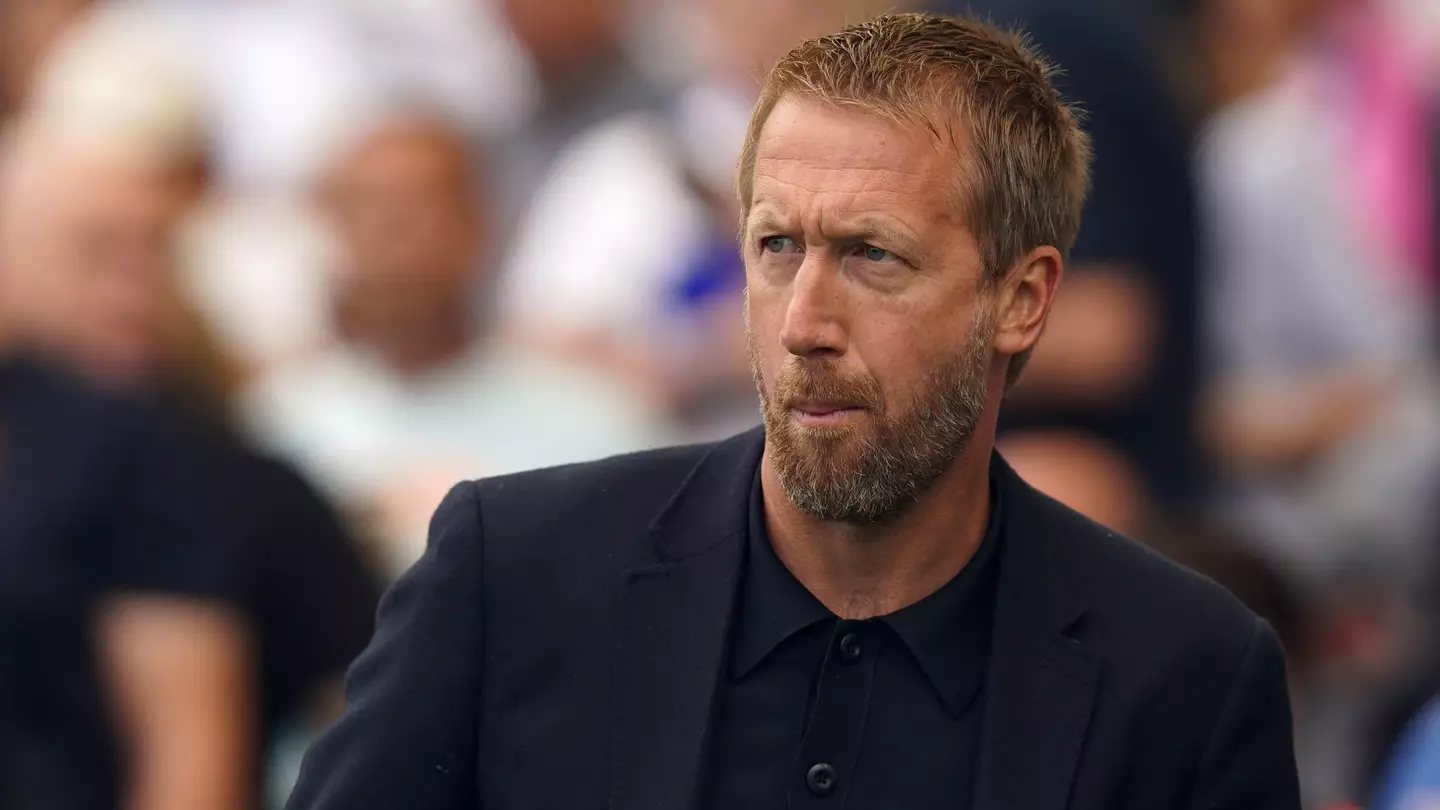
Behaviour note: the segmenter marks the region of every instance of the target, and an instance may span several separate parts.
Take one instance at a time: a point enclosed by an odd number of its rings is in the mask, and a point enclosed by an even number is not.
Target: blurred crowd
[[[368,639],[378,593],[420,554],[430,513],[455,481],[724,436],[759,422],[743,344],[734,169],[760,75],[794,43],[896,7],[975,13],[1023,29],[1062,70],[1055,81],[1084,112],[1097,154],[1086,221],[1046,336],[1005,406],[1000,450],[1037,488],[1221,581],[1272,623],[1287,644],[1307,805],[1405,810],[1440,796],[1440,476],[1440,2],[1426,0],[344,0],[0,0],[0,807],[240,810],[281,804],[298,748],[336,714],[343,670]]]

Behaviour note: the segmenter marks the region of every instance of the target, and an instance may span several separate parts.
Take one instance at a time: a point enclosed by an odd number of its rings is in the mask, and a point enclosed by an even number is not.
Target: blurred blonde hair
[[[101,5],[82,16],[61,39],[35,75],[35,85],[23,112],[30,125],[65,137],[72,145],[134,159],[173,165],[199,160],[206,150],[206,111],[198,61],[183,37],[161,11],[140,4]]]

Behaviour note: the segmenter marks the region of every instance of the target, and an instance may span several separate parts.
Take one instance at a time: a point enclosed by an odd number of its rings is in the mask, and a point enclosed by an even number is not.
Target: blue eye
[[[889,251],[868,244],[861,246],[861,250],[865,258],[874,262],[881,262],[893,260],[897,258],[894,254]]]
[[[770,253],[782,253],[793,247],[794,241],[790,237],[782,236],[770,236],[761,240],[761,247],[762,251]]]

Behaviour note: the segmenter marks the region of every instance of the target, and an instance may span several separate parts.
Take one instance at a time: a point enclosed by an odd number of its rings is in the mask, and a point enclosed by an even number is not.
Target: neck
[[[469,315],[458,308],[426,313],[424,317],[416,317],[420,313],[388,312],[382,311],[363,313],[356,307],[351,308],[341,307],[341,333],[350,341],[370,353],[394,373],[406,376],[423,373],[462,354],[476,338],[476,331]]]
[[[583,53],[576,53],[562,60],[555,60],[537,65],[548,106],[557,109],[574,106],[574,102],[592,94],[596,86],[613,77],[618,65],[624,65],[623,51],[613,44],[601,44]]]
[[[966,566],[982,542],[990,516],[989,463],[994,427],[977,433],[970,445],[941,478],[909,509],[884,524],[858,525],[817,519],[797,509],[786,495],[766,452],[761,472],[767,526],[775,552],[792,574],[825,606],[844,619],[863,619],[894,612],[917,602],[941,588]]]

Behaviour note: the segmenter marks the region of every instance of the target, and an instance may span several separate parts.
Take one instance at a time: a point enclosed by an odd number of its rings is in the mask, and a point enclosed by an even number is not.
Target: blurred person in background
[[[1040,50],[1062,67],[1053,80],[1062,93],[1082,110],[1095,153],[1092,188],[1064,290],[1022,382],[1008,393],[999,442],[1023,476],[1079,511],[1138,535],[1147,520],[1164,521],[1167,513],[1189,514],[1199,509],[1207,481],[1196,432],[1195,407],[1199,377],[1196,292],[1196,225],[1189,134],[1180,102],[1151,43],[1160,33],[1150,25],[1153,10],[1123,0],[943,0],[933,4],[948,12],[968,11],[1027,32]]]
[[[426,518],[453,481],[593,458],[654,445],[666,435],[653,415],[626,390],[587,370],[547,361],[500,342],[490,328],[486,308],[475,305],[477,287],[485,283],[495,257],[489,225],[489,181],[463,133],[438,114],[397,109],[357,128],[353,141],[338,153],[319,193],[342,244],[343,262],[333,282],[334,344],[259,381],[247,397],[248,421],[267,445],[296,459],[339,499],[369,520],[392,570],[400,570],[417,556]],[[584,264],[587,255],[560,252],[559,258]]]
[[[557,159],[573,139],[595,125],[624,112],[662,107],[668,95],[662,78],[643,68],[630,41],[630,34],[642,22],[635,17],[639,4],[633,0],[474,0],[495,5],[500,19],[527,57],[535,80],[535,98],[520,128],[493,144],[497,158],[493,166],[495,220],[507,230],[530,206],[532,198]]]
[[[527,342],[563,357],[578,358],[615,374],[673,413],[697,439],[714,439],[755,423],[757,417],[742,335],[737,318],[744,278],[736,241],[735,167],[750,112],[764,74],[792,45],[853,20],[870,16],[879,4],[839,0],[705,0],[688,6],[676,26],[692,64],[675,100],[663,108],[618,114],[580,133],[560,156],[521,226],[502,278],[502,314],[509,328]]]
[[[254,628],[256,655],[255,766],[286,723],[320,729],[337,710],[340,675],[368,637],[379,585],[335,514],[290,467],[253,452],[229,425],[233,380],[205,332],[176,296],[170,253],[189,190],[187,179],[169,170],[107,155],[101,159],[56,147],[48,135],[49,147],[34,146],[19,153],[33,177],[24,194],[23,234],[11,238],[10,272],[31,277],[7,304],[18,330],[40,353],[102,387],[148,397],[156,411],[164,414],[194,461],[189,497],[211,526],[209,536],[193,540],[229,548],[235,568],[236,601]]]
[[[31,323],[15,316],[33,291],[25,245],[46,193],[31,154],[8,142],[0,159],[0,420],[0,804],[8,808],[64,808],[78,810],[239,810],[250,806],[252,638],[244,614],[239,549],[229,543],[221,521],[204,509],[203,464],[186,437],[152,403],[93,390],[67,375],[45,357],[22,347]]]
[[[256,452],[234,428],[231,410],[239,375],[185,297],[178,264],[182,234],[206,189],[207,164],[197,104],[174,84],[141,84],[150,102],[134,106],[98,104],[103,96],[76,84],[59,93],[52,72],[104,72],[112,79],[133,78],[130,50],[87,49],[97,41],[88,21],[41,72],[41,91],[24,110],[12,149],[25,182],[10,189],[17,211],[6,261],[13,283],[7,307],[17,331],[34,349],[98,386],[145,398],[165,416],[195,461],[190,498],[211,527],[205,541],[232,550],[237,603],[252,624],[257,659],[254,668],[255,779],[280,731],[289,727],[310,733],[326,724],[337,708],[340,676],[368,636],[380,585],[334,512],[291,467]]]
[[[22,105],[29,92],[36,69],[73,21],[93,4],[93,0],[0,0],[0,122],[4,122]]]
[[[1423,49],[1424,32],[1399,24],[1394,4],[1375,0],[1275,0],[1266,4],[1213,0],[1199,5],[1199,28],[1210,51],[1212,95],[1221,105],[1202,131],[1196,164],[1202,194],[1205,336],[1212,374],[1204,408],[1205,433],[1221,466],[1221,507],[1306,588],[1321,624],[1308,727],[1300,739],[1301,770],[1313,803],[1358,802],[1368,796],[1367,765],[1394,737],[1383,721],[1391,695],[1405,692],[1413,680],[1435,682],[1422,669],[1435,655],[1428,591],[1435,585],[1436,490],[1440,485],[1440,396],[1435,373],[1436,248],[1435,75]]]
[[[1002,448],[1007,460],[1030,485],[1092,519],[1134,537],[1147,537],[1158,517],[1143,496],[1145,489],[1132,460],[1113,443],[1090,434],[1059,428],[1032,428],[1002,436]]]
[[[1440,417],[1433,357],[1435,259],[1431,144],[1435,91],[1415,69],[1414,57],[1376,3],[1327,0],[1286,0],[1285,34],[1255,87],[1215,114],[1204,132],[1198,159],[1205,194],[1208,325],[1215,375],[1209,406],[1209,435],[1224,466],[1234,506],[1287,561],[1318,578],[1357,558],[1386,560],[1398,576],[1427,568],[1415,563],[1431,543],[1437,525],[1431,504],[1440,476]]]
[[[350,35],[338,6],[371,4],[237,0],[124,0],[110,17],[144,17],[152,30],[143,37],[99,31],[94,38],[126,38],[113,46],[127,49],[129,62],[141,63],[148,75],[139,80],[136,69],[127,69],[124,81],[133,87],[145,82],[167,88],[183,76],[203,97],[209,186],[201,207],[189,217],[182,270],[187,294],[240,374],[250,376],[313,348],[326,339],[323,280],[332,256],[318,213],[305,203],[304,194],[337,132],[370,100],[375,79],[369,56]],[[101,85],[101,79],[88,75],[80,68],[55,66],[53,85]]]

